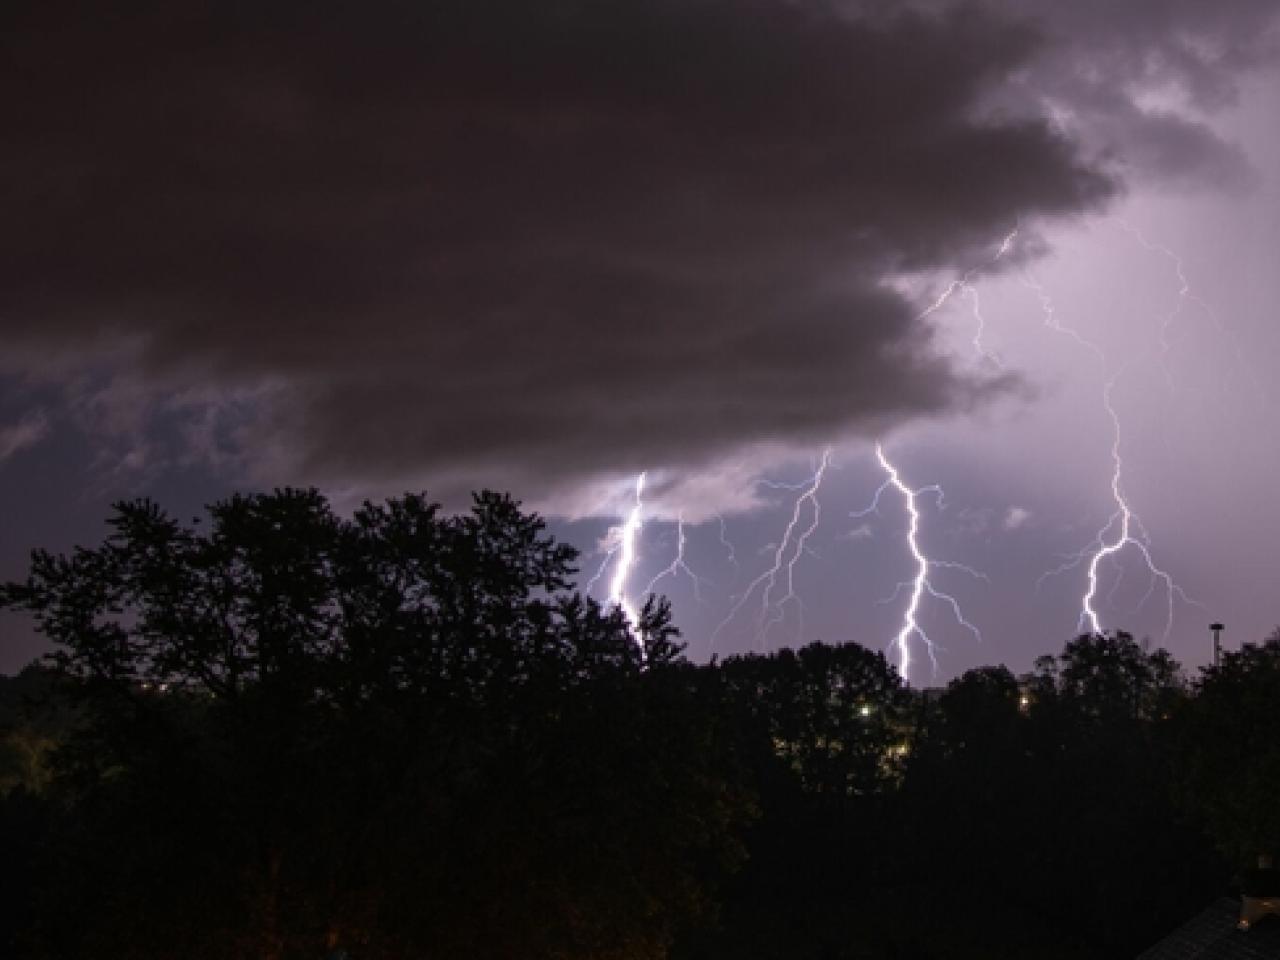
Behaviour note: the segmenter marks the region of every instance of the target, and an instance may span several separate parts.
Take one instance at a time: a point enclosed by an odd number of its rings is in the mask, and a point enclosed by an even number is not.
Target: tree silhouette
[[[1239,651],[1223,651],[1220,665],[1205,667],[1197,685],[1197,694],[1187,705],[1179,743],[1180,769],[1188,803],[1205,816],[1216,842],[1238,867],[1251,867],[1259,855],[1280,853],[1280,748],[1275,733],[1280,691],[1280,627],[1261,644],[1244,644]]]
[[[1122,633],[1077,636],[1021,678],[1002,666],[972,669],[938,691],[909,691],[883,655],[850,643],[746,655],[699,667],[686,661],[666,603],[651,600],[635,623],[573,592],[575,554],[507,496],[478,494],[469,512],[450,516],[420,496],[399,497],[340,517],[316,491],[284,490],[214,503],[206,520],[182,524],[147,500],[118,505],[105,543],[64,556],[36,552],[28,579],[0,587],[0,606],[29,612],[56,647],[51,666],[0,685],[0,854],[11,867],[0,880],[0,951],[36,957],[399,957],[816,960],[853,957],[1066,958],[1130,957],[1220,893],[1227,875],[1200,825],[1241,865],[1280,841],[1274,803],[1280,777],[1268,726],[1280,695],[1280,634],[1230,655],[1188,687],[1176,661]],[[41,689],[55,701],[34,713],[11,709],[15,687]]]
[[[269,495],[237,496],[209,507],[209,523],[184,525],[147,500],[117,506],[106,543],[65,556],[36,552],[27,581],[2,587],[0,605],[29,612],[58,649],[52,660],[73,685],[87,720],[59,752],[52,859],[33,943],[55,955],[313,957],[340,946],[360,956],[660,957],[677,928],[709,907],[709,883],[738,855],[734,829],[751,810],[747,796],[725,775],[731,754],[702,673],[683,662],[666,604],[650,602],[632,632],[624,617],[570,592],[575,552],[547,535],[542,521],[502,495],[480,494],[469,513],[450,517],[421,497],[407,496],[339,517],[315,490],[282,490]]]
[[[903,751],[894,749],[907,738],[904,683],[883,656],[852,643],[835,646],[812,644],[795,651],[785,648],[767,656],[752,654],[728,659],[721,667],[746,727],[755,730],[755,742],[767,746],[767,763],[779,762],[788,769],[804,792],[836,800],[879,791],[897,780]]]

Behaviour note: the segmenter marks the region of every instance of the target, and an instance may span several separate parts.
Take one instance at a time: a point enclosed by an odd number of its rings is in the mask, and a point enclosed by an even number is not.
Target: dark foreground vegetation
[[[696,665],[684,660],[664,604],[650,603],[633,637],[622,617],[572,593],[574,553],[506,497],[480,495],[469,515],[447,516],[413,496],[338,518],[316,492],[285,491],[215,504],[205,524],[184,526],[147,502],[119,506],[105,544],[64,557],[36,553],[28,581],[0,588],[0,606],[30,612],[58,652],[0,688],[0,956],[108,958],[663,958],[1128,958],[1225,890],[1238,867],[1280,843],[1280,739],[1273,735],[1280,695],[1280,638],[1233,653],[1190,683],[1164,651],[1147,652],[1125,634],[1079,637],[1020,679],[1001,666],[971,671],[929,697],[907,689],[883,656],[851,643]]]

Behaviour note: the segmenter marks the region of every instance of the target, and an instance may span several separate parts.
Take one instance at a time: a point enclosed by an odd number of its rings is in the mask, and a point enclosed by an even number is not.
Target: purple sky
[[[1229,643],[1261,639],[1280,619],[1273,591],[1280,520],[1271,491],[1280,465],[1273,358],[1279,357],[1280,136],[1276,14],[1271,0],[876,4],[770,0],[660,0],[542,5],[474,1],[425,5],[141,5],[122,15],[35,5],[4,14],[0,327],[0,577],[21,576],[29,548],[99,541],[110,501],[149,493],[186,515],[229,490],[316,483],[341,503],[418,488],[454,504],[477,485],[506,488],[556,519],[603,599],[615,574],[605,550],[629,512],[636,473],[647,471],[631,599],[672,562],[683,517],[688,574],[661,579],[695,657],[821,639],[890,647],[902,629],[915,571],[902,498],[887,489],[876,512],[857,517],[885,479],[873,452],[878,439],[908,485],[945,490],[921,496],[918,544],[937,565],[930,582],[954,596],[982,639],[957,623],[949,604],[924,594],[918,621],[937,646],[938,678],[1000,660],[1021,671],[1074,634],[1099,531],[1113,514],[1110,403],[1120,427],[1121,489],[1153,561],[1179,588],[1151,579],[1137,543],[1098,563],[1099,623],[1165,643],[1186,663],[1204,662],[1209,620],[1225,620]],[[828,447],[818,523],[802,550],[782,537],[802,488]],[[42,649],[24,621],[0,618],[0,670],[14,670]],[[911,632],[912,680],[931,679],[923,638]],[[780,551],[793,576],[761,580]]]

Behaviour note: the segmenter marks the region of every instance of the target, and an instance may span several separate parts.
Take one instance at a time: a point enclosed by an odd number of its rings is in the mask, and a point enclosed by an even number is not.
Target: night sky
[[[6,4],[0,16],[0,578],[23,576],[29,549],[99,542],[110,501],[150,494],[186,517],[228,491],[317,484],[340,505],[418,489],[454,507],[481,485],[511,491],[583,550],[583,583],[608,598],[640,472],[646,475],[627,598],[653,587],[670,596],[693,657],[851,639],[894,654],[918,565],[909,548],[906,502],[886,481],[875,443],[918,495],[918,541],[933,587],[955,598],[971,632],[946,599],[922,593],[918,621],[937,647],[935,676],[920,634],[907,635],[916,683],[1001,661],[1020,671],[1077,633],[1093,555],[1121,537],[1113,448],[1133,540],[1096,563],[1099,626],[1151,637],[1190,665],[1206,661],[1210,620],[1224,620],[1228,644],[1260,640],[1280,620],[1277,386],[1280,219],[1280,37],[1275,0],[1004,0],[990,3],[785,0],[440,0],[430,3],[165,3]],[[44,649],[25,620],[0,618],[0,670],[13,671]]]

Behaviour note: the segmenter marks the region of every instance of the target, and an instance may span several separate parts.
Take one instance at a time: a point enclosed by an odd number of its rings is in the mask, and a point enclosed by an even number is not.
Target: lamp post
[[[1220,634],[1224,627],[1223,623],[1215,622],[1210,624],[1209,628],[1213,634],[1213,664],[1216,669],[1220,664],[1221,649],[1220,640]]]

